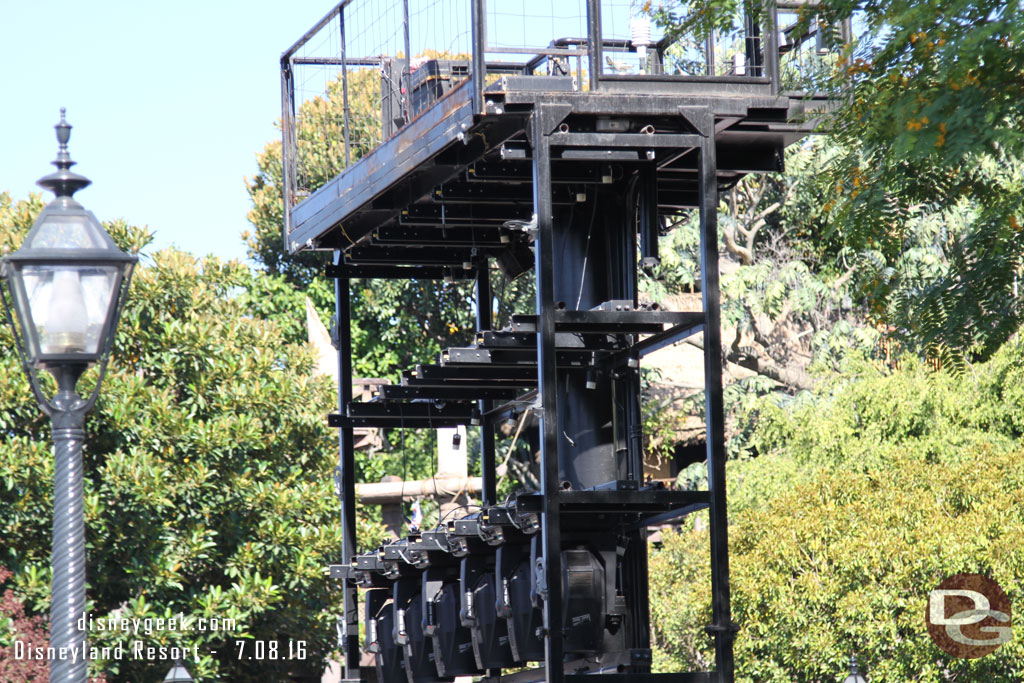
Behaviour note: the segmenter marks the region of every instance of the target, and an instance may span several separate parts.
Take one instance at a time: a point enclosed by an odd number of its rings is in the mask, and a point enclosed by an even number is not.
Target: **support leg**
[[[542,106],[534,111],[532,120],[534,209],[538,218],[535,251],[536,293],[536,309],[538,317],[538,383],[542,408],[541,419],[541,485],[543,497],[542,532],[543,560],[542,574],[547,590],[544,608],[546,683],[561,683],[565,677],[562,666],[564,647],[562,630],[562,605],[561,536],[559,503],[557,415],[557,379],[555,359],[554,298],[554,231],[549,138],[543,125]]]
[[[731,683],[734,679],[733,652],[734,626],[731,621],[725,476],[726,464],[722,376],[723,361],[721,340],[717,218],[718,194],[713,117],[708,116],[700,152],[700,226],[702,290],[705,321],[704,328],[704,357],[705,373],[707,466],[710,495],[710,537],[712,592],[712,624],[707,628],[715,639],[716,667],[720,682]]]
[[[496,504],[496,485],[494,427],[492,422],[486,419],[481,419],[481,452],[482,500],[484,507]],[[481,331],[491,329],[492,325],[492,298],[489,274],[488,259],[484,258],[479,265],[476,284],[476,328]],[[491,408],[491,400],[480,400],[478,406],[481,415],[486,415]]]
[[[345,426],[339,431],[339,465],[337,473],[337,484],[341,493],[342,554],[344,562],[349,562],[356,552],[356,531],[353,427]],[[340,415],[346,414],[347,405],[352,401],[352,388],[350,300],[349,279],[338,277],[335,281],[335,326],[335,342],[337,346],[339,369],[338,398]],[[359,670],[360,650],[358,638],[358,598],[355,583],[350,579],[345,579],[343,589],[344,647],[344,677],[351,680],[360,678]],[[336,251],[334,255],[335,264],[341,263],[341,251]]]

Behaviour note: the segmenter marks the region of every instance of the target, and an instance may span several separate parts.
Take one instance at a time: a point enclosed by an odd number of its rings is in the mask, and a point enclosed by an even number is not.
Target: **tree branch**
[[[727,227],[723,225],[723,236],[725,240],[725,244],[728,251],[739,258],[744,265],[751,265],[753,262],[753,254],[751,250],[736,243],[734,232]]]
[[[752,368],[750,363],[740,365],[757,373],[796,390],[809,390],[813,388],[813,383],[809,375],[802,368],[786,368],[780,367],[770,360],[758,353],[755,364]],[[731,362],[735,362],[739,355],[731,353],[727,359]]]

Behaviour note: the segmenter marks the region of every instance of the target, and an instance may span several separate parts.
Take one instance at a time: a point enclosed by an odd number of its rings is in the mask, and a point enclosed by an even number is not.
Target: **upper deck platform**
[[[719,185],[726,187],[748,173],[782,170],[783,149],[813,130],[814,113],[829,105],[826,98],[793,86],[814,84],[813,73],[801,81],[798,67],[815,35],[796,36],[784,19],[797,5],[774,8],[739,34],[713,36],[696,48],[682,41],[634,34],[630,40],[610,35],[603,25],[622,3],[587,0],[584,13],[588,38],[551,40],[542,49],[498,44],[487,24],[488,8],[485,0],[469,0],[469,58],[405,60],[403,54],[413,54],[408,23],[416,17],[416,7],[402,15],[406,48],[392,56],[349,58],[346,13],[353,14],[360,0],[343,1],[282,57],[284,115],[285,243],[288,250],[344,249],[383,244],[414,246],[444,245],[450,256],[442,262],[422,248],[408,253],[410,266],[458,266],[459,234],[468,249],[508,243],[506,222],[529,220],[532,212],[529,118],[540,106],[554,113],[552,181],[561,186],[555,201],[573,202],[574,187],[608,182],[642,166],[655,168],[658,205],[665,212],[697,205],[694,115],[713,116]],[[302,188],[302,104],[295,96],[297,71],[309,64],[339,69],[344,120],[334,134],[346,157],[332,177]],[[379,145],[354,139],[351,92],[367,90],[367,83],[380,101]],[[340,33],[340,57],[303,58],[297,54],[315,35],[336,24]],[[388,252],[387,263],[402,263],[396,246]],[[817,41],[815,70],[827,57]],[[445,228],[435,236],[424,229]]]

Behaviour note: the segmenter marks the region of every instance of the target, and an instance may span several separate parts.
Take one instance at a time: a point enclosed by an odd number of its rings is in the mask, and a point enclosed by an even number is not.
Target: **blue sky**
[[[0,187],[17,199],[39,190],[33,182],[51,171],[57,148],[53,127],[63,105],[73,127],[70,148],[78,171],[95,183],[76,196],[103,221],[120,217],[155,230],[157,247],[173,244],[196,253],[245,258],[240,233],[247,228],[248,197],[243,178],[256,172],[255,156],[267,141],[280,135],[273,124],[280,114],[279,55],[334,5],[332,0],[247,1],[227,0],[152,2],[109,0],[44,0],[3,0],[0,4],[0,55],[3,65],[0,117]]]

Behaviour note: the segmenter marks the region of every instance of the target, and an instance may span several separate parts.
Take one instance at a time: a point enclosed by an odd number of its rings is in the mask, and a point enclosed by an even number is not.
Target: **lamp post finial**
[[[72,126],[66,122],[66,108],[61,107],[61,120],[54,126],[59,146],[57,158],[51,163],[59,169],[37,181],[38,185],[54,193],[56,199],[65,199],[73,201],[72,197],[75,192],[91,184],[91,180],[69,170],[75,164],[68,151],[68,143]]]

